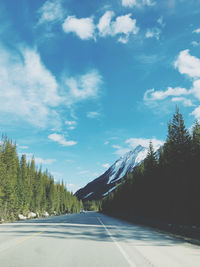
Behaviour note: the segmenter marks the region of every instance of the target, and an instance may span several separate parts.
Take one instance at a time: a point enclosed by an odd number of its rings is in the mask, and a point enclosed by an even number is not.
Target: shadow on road
[[[24,236],[30,236],[42,231],[42,234],[35,237],[35,238],[64,239],[70,239],[72,240],[77,239],[104,242],[113,242],[105,228],[111,233],[112,237],[119,242],[131,243],[138,246],[173,246],[182,243],[183,241],[174,238],[145,227],[134,225],[100,214],[94,212],[90,212],[85,214],[78,214],[53,217],[46,219],[40,219],[10,224],[0,225],[0,236],[17,236],[15,237]],[[99,216],[105,227],[102,225],[98,219]]]

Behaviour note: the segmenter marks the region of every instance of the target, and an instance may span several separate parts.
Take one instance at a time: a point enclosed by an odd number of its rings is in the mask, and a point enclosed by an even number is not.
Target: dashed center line
[[[20,244],[26,241],[35,237],[35,236],[39,236],[40,234],[44,233],[44,231],[40,231],[42,232],[38,232],[33,234],[32,235],[25,238],[23,239],[13,241],[15,242],[9,243],[4,245],[4,247],[0,248],[0,252],[2,252],[10,249],[18,245],[19,244]]]
[[[18,244],[21,243],[22,243],[30,239],[43,233],[45,231],[40,231],[42,232],[39,232],[27,237],[22,240],[19,241]]]

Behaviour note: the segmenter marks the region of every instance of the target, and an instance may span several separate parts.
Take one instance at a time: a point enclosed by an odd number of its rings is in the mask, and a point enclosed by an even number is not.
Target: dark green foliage
[[[89,211],[97,211],[99,210],[101,205],[101,201],[97,201],[93,200],[90,201],[89,199],[88,201],[84,201],[83,204],[84,210]]]
[[[45,210],[50,214],[57,214],[79,212],[82,207],[82,202],[78,201],[76,197],[72,193],[68,192],[63,183],[61,185],[57,183],[55,184],[52,176],[47,171],[43,173],[41,169],[37,170],[34,159],[32,159],[31,163],[27,163],[26,156],[22,155],[20,162],[16,150],[16,145],[5,137],[0,144],[0,218],[3,218],[5,221],[17,219],[19,214],[27,215],[31,211],[41,215]]]
[[[196,121],[192,134],[190,135],[184,124],[184,119],[177,108],[172,120],[168,125],[168,135],[165,143],[158,151],[156,155],[150,142],[148,155],[145,160],[123,179],[123,183],[111,194],[107,197],[103,199],[102,206],[102,211],[110,213],[118,213],[127,216],[139,216],[172,223],[191,224],[200,225],[200,178],[199,173],[200,151],[200,126],[198,121]]]

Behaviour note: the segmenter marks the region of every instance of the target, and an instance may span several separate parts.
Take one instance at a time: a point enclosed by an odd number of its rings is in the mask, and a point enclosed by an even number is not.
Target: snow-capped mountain
[[[97,178],[91,182],[87,184],[84,188],[79,189],[75,194],[79,199],[86,200],[96,200],[101,199],[105,196],[107,195],[115,189],[117,184],[119,184],[126,173],[132,172],[135,166],[137,166],[140,162],[144,160],[148,152],[148,148],[147,148],[140,145],[133,150],[132,150],[124,155],[111,166],[107,171]]]

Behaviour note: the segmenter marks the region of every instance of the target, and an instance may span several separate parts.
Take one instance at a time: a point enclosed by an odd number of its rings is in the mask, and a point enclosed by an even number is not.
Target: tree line
[[[159,150],[155,152],[152,143],[150,143],[148,153],[146,158],[140,165],[136,166],[133,172],[127,174],[124,178],[122,183],[116,188],[117,189],[102,200],[102,208],[103,212],[119,214],[126,214],[127,217],[136,216],[144,217],[150,219],[179,224],[200,225],[200,136],[200,125],[198,121],[195,122],[192,131],[186,129],[182,115],[177,108],[172,120],[168,124],[168,133],[167,138],[163,146]]]
[[[17,153],[16,145],[6,137],[3,137],[0,143],[0,218],[6,221],[17,219],[19,214],[27,215],[30,211],[40,215],[46,211],[50,214],[58,214],[79,212],[82,207],[82,202],[80,201],[71,193],[65,188],[64,183],[55,183],[54,179],[51,174],[49,174],[47,170],[44,173],[41,168],[37,169],[34,158],[32,158],[31,162],[27,161],[26,156],[22,155],[20,159]]]

